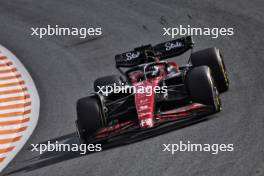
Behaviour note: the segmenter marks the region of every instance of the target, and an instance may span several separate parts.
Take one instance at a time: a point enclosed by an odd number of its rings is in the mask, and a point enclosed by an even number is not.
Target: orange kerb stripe
[[[14,112],[8,113],[0,114],[0,118],[14,117],[19,116],[26,115],[32,112],[30,111],[32,110],[28,110],[19,112]]]
[[[28,90],[27,88],[24,88],[20,89],[16,89],[12,90],[0,91],[0,95],[8,94],[12,94],[24,92]]]
[[[12,147],[8,147],[6,148],[0,149],[0,154],[6,153],[12,151],[15,147],[13,145]]]
[[[0,103],[13,101],[24,100],[30,98],[30,95],[26,95],[24,96],[20,96],[14,97],[4,98],[0,99]]]
[[[0,70],[0,74],[2,73],[6,73],[15,72],[18,70],[15,68],[11,68],[13,69]]]
[[[4,126],[5,125],[13,125],[20,124],[24,123],[29,122],[30,118],[24,118],[26,119],[19,120],[5,121],[0,122],[0,125]]]
[[[0,60],[4,60],[8,58],[5,56],[0,56]]]
[[[19,81],[21,82],[15,82],[3,84],[0,84],[0,87],[8,87],[22,85],[26,83],[23,81]]]
[[[22,108],[28,106],[32,105],[31,104],[31,102],[27,102],[27,103],[16,104],[3,106],[0,106],[0,110],[6,110],[11,109]]]
[[[21,75],[19,73],[18,75],[12,76],[0,77],[1,82],[3,80],[16,79],[21,77]]]
[[[6,158],[4,157],[2,158],[0,158],[0,163]]]
[[[15,142],[21,139],[22,136],[20,136],[12,138],[0,139],[0,144],[5,144]]]
[[[6,134],[10,134],[17,133],[24,131],[28,128],[26,127],[22,127],[20,128],[14,129],[4,130],[0,130],[0,135]]]
[[[0,67],[3,67],[13,65],[13,63],[12,62],[8,62],[6,63],[0,64]]]

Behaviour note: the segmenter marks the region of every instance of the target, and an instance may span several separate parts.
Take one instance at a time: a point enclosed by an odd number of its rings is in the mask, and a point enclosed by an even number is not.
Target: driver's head
[[[154,77],[158,76],[160,72],[159,67],[154,65],[155,66],[151,66],[148,68],[147,75],[153,77]]]

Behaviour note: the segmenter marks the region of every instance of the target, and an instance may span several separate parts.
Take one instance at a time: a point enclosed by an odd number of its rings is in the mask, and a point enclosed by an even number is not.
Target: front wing
[[[140,127],[138,121],[129,121],[121,123],[117,123],[117,124],[100,129],[95,135],[89,137],[89,138],[85,139],[81,135],[79,131],[78,124],[77,125],[77,131],[82,142],[87,143],[111,143],[126,144],[154,136],[173,130],[179,128],[204,120],[203,116],[204,117],[213,113],[214,113],[213,108],[202,104],[195,103],[179,108],[172,110],[161,112],[157,115],[156,121],[154,127],[150,128],[144,129]]]

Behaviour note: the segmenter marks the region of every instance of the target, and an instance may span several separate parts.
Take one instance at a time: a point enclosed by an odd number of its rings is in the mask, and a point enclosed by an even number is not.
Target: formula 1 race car
[[[83,143],[92,143],[100,141],[109,142],[115,140],[134,138],[140,136],[151,136],[157,131],[176,125],[186,120],[194,120],[221,111],[221,102],[219,94],[228,90],[229,85],[229,81],[222,55],[218,48],[210,48],[193,52],[194,41],[190,35],[189,36],[158,44],[154,46],[150,45],[141,46],[131,51],[121,54],[115,56],[116,66],[122,75],[113,75],[99,78],[94,81],[94,89],[95,93],[90,96],[78,100],[77,105],[77,118],[76,123],[78,135]],[[180,55],[191,48],[191,54],[186,65],[179,65],[166,59]]]

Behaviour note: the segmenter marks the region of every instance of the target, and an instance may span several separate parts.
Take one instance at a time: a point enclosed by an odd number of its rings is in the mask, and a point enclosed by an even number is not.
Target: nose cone
[[[155,125],[154,124],[153,118],[144,118],[146,119],[142,119],[140,123],[141,128],[151,128]]]
[[[157,83],[152,84],[146,81],[147,82],[141,82],[135,86],[137,90],[135,96],[135,100],[136,108],[138,116],[139,123],[142,128],[150,128],[154,126],[154,102],[155,94],[153,88],[156,84]],[[139,89],[145,88],[145,89],[149,86],[151,93],[149,92],[139,91]]]

